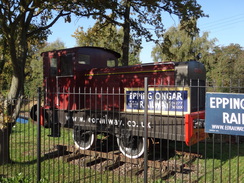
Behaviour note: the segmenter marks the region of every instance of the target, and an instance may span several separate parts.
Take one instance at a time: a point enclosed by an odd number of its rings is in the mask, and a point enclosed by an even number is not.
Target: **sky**
[[[227,46],[232,43],[238,44],[244,48],[244,0],[197,0],[198,4],[202,5],[202,10],[210,17],[203,17],[198,20],[198,26],[200,29],[200,33],[205,32],[209,32],[209,39],[217,39],[215,45],[223,46]],[[84,18],[76,19],[78,18],[73,18],[71,23],[65,23],[63,19],[61,19],[51,28],[52,34],[48,38],[48,42],[53,42],[58,39],[63,42],[64,42],[66,47],[68,48],[77,46],[76,41],[72,36],[78,27],[84,27],[84,29],[92,27],[95,21],[90,19]],[[140,60],[144,63],[148,63],[153,62],[151,55],[152,48],[156,45],[151,42],[147,42],[143,41],[142,46],[143,48],[140,54]],[[163,20],[166,30],[172,26],[178,26],[179,21],[177,17],[165,15]]]

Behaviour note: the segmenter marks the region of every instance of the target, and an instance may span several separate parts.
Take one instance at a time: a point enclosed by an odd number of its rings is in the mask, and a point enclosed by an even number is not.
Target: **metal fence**
[[[39,91],[37,97],[23,99],[23,106],[18,118],[11,131],[0,130],[0,137],[4,137],[3,133],[11,133],[9,148],[11,162],[0,165],[0,182],[14,181],[21,182],[244,182],[244,148],[242,136],[208,133],[205,139],[200,135],[196,135],[195,144],[189,146],[185,143],[187,130],[185,125],[186,121],[186,114],[190,111],[178,110],[174,107],[164,109],[162,107],[170,103],[157,102],[156,97],[162,98],[165,86],[150,89],[154,86],[145,85],[144,89],[127,88],[128,94],[113,88],[100,89],[96,88],[90,89],[72,89],[65,91],[61,89],[57,94]],[[184,97],[183,106],[188,102],[197,107],[193,112],[198,111],[202,108],[200,99],[202,94],[201,87],[208,92],[220,92],[239,93],[243,91],[243,84],[239,82],[234,86],[230,82],[219,84],[211,82],[204,86],[191,86],[181,87],[180,91],[194,91],[196,101],[192,104],[190,96]],[[204,132],[203,120],[199,116],[195,118],[193,131]],[[30,119],[30,112],[33,106],[37,106],[35,112],[37,122]],[[166,88],[172,95],[180,88],[175,86]],[[59,106],[68,107],[60,110],[55,105],[59,102]],[[48,94],[53,101],[48,101]],[[174,100],[178,102],[176,93]],[[7,147],[1,144],[1,148]],[[46,122],[41,126],[42,121]],[[178,97],[183,97],[179,93]]]

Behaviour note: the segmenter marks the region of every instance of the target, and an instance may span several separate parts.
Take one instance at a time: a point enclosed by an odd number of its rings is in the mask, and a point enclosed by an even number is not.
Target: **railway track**
[[[114,150],[106,152],[94,150],[82,150],[78,149],[74,146],[69,146],[57,145],[53,151],[46,154],[45,155],[47,158],[63,156],[63,160],[66,162],[73,163],[83,167],[88,167],[93,168],[100,171],[115,171],[123,166],[123,173],[129,175],[138,176],[143,175],[144,169],[144,164],[147,163],[148,170],[148,174],[154,179],[165,179],[177,173],[188,172],[193,171],[194,167],[192,164],[197,158],[201,158],[201,155],[187,152],[175,151],[175,156],[167,160],[163,160],[157,159],[153,160],[149,159],[145,162],[144,158],[131,159],[125,156],[118,150]]]

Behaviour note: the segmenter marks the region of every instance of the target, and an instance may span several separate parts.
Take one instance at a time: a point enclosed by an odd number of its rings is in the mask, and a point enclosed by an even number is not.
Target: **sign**
[[[222,93],[207,93],[206,96],[206,107],[205,128],[205,132],[210,133],[226,134],[233,135],[244,135],[244,94]]]
[[[150,88],[149,86],[147,100],[148,98],[148,112],[151,113],[156,113],[164,115],[180,115],[189,114],[190,112],[190,88],[186,87],[176,87]],[[145,95],[144,88],[125,88],[125,110],[131,112],[144,112],[145,104]]]

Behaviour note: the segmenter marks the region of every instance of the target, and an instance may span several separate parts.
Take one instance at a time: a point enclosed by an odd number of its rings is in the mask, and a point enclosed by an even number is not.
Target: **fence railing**
[[[36,98],[25,98],[18,118],[10,131],[0,130],[0,138],[4,137],[3,133],[10,133],[9,146],[10,162],[0,164],[0,183],[12,179],[29,182],[154,182],[243,182],[244,162],[244,140],[243,136],[208,133],[204,133],[204,122],[205,91],[227,91],[227,86],[210,84],[212,86],[156,87],[145,85],[145,88],[128,88],[121,90],[112,88],[100,89],[96,88],[88,89],[59,89],[58,93],[44,93],[40,91]],[[239,81],[238,87],[229,86],[229,93],[235,88],[235,94],[244,90]],[[3,138],[0,149],[1,153],[7,142]],[[5,158],[3,153],[0,158]],[[34,114],[36,121],[32,119]]]

